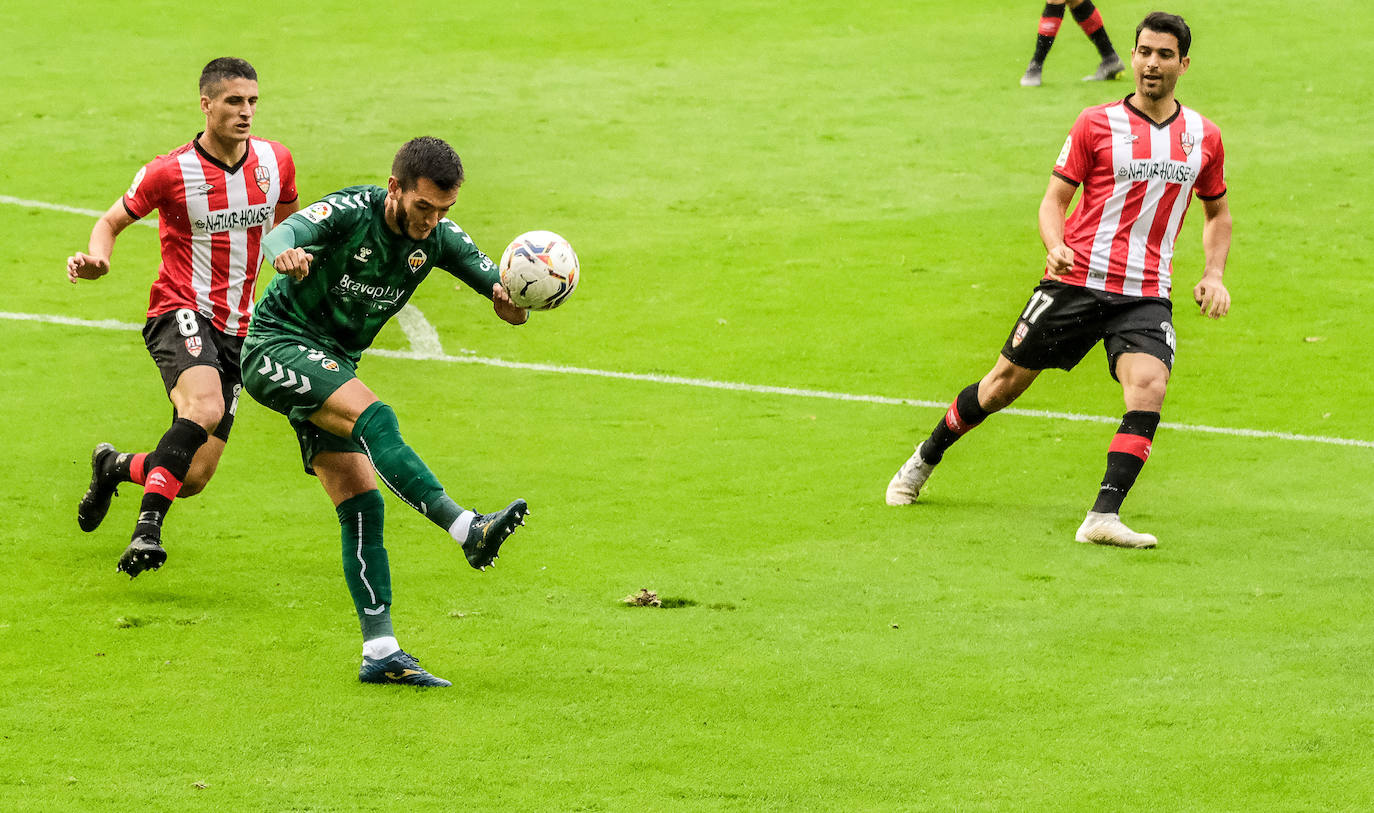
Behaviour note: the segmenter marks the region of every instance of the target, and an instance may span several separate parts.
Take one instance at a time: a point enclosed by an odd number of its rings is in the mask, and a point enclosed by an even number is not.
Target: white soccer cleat
[[[1075,535],[1075,541],[1083,543],[1089,543],[1137,549],[1154,548],[1157,543],[1157,538],[1150,534],[1137,532],[1124,525],[1116,513],[1099,513],[1090,511]]]
[[[916,450],[893,477],[887,487],[885,500],[888,505],[897,506],[915,503],[921,489],[933,471],[934,465],[925,462],[920,453],[920,444]]]

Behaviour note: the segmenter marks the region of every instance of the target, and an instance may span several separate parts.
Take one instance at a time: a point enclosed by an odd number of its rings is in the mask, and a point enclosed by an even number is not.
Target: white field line
[[[404,351],[374,349],[367,351],[368,355],[388,358],[429,362],[475,364],[499,368],[568,375],[573,375],[761,394],[888,405],[946,409],[948,402],[752,384],[699,378],[627,372],[537,363],[518,362],[472,355],[456,356],[419,349]],[[1374,449],[1374,441],[1261,430],[1168,422],[1162,422],[1160,426],[1179,431],[1251,438],[1281,440]],[[95,321],[59,316],[0,312],[0,319],[38,322],[103,329],[141,330],[143,325],[112,320]],[[1052,411],[1008,408],[999,413],[1027,417],[1066,421],[1117,424],[1121,418]]]
[[[397,321],[404,334],[407,338],[413,351],[436,356],[444,356],[441,341],[436,329],[427,320],[419,309],[411,304],[406,304],[397,316]]]
[[[407,304],[398,316],[398,322],[411,344],[412,348],[426,352],[442,354],[442,346],[437,332],[417,308]],[[99,218],[105,212],[13,197],[6,195],[0,195],[0,204],[9,204],[24,207],[42,209]],[[138,225],[157,228],[158,223],[156,218],[134,221]],[[98,327],[123,327],[123,323],[114,322],[109,324],[87,325]],[[62,324],[86,324],[79,321],[75,322],[65,322]]]
[[[40,201],[28,200],[0,194],[0,203],[82,215],[99,218],[105,211],[100,211],[74,207]],[[156,228],[158,223],[156,218],[145,218],[134,222],[137,224]]]
[[[947,402],[791,388],[651,374],[645,374],[533,363],[514,362],[471,355],[457,356],[444,355],[438,333],[417,308],[407,305],[398,316],[398,322],[411,344],[412,351],[369,350],[369,354],[384,357],[447,363],[465,363],[561,374],[589,376],[665,384],[798,397],[944,409],[948,406]],[[1294,441],[1369,448],[1374,448],[1374,441],[1227,427],[1161,422],[1160,426],[1175,430],[1243,437]],[[141,330],[143,325],[112,320],[95,321],[64,317],[0,312],[0,319],[35,321],[92,328]],[[1001,414],[1080,422],[1116,424],[1120,418],[1050,411],[1007,408]],[[0,203],[98,217],[104,212],[0,195]],[[147,226],[157,226],[156,221],[136,221]]]

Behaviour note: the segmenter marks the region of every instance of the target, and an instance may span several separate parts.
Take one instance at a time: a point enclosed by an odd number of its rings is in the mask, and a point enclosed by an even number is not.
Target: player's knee
[[[1157,407],[1162,405],[1167,391],[1167,380],[1163,377],[1159,377],[1151,380],[1144,385],[1141,395],[1146,400]]]
[[[1167,378],[1163,376],[1153,376],[1133,380],[1127,385],[1124,392],[1126,404],[1129,409],[1152,411],[1160,411],[1167,391]]]
[[[222,396],[217,393],[212,396],[199,397],[190,399],[184,404],[184,408],[178,408],[178,415],[194,422],[205,428],[207,432],[213,433],[225,415],[225,406]]]

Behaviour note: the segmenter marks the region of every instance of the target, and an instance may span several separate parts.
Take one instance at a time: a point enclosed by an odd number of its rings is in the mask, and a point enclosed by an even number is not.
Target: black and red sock
[[[979,383],[975,382],[960,392],[930,436],[921,446],[921,457],[925,462],[933,465],[941,461],[944,453],[952,444],[969,431],[981,423],[990,413],[980,405],[977,396]]]
[[[1083,31],[1092,41],[1104,59],[1112,56],[1115,52],[1104,26],[1101,16],[1091,0],[1084,0],[1079,6],[1072,9],[1073,17]]]
[[[1118,513],[1127,494],[1133,485],[1149,456],[1154,435],[1160,421],[1160,412],[1130,411],[1125,414],[1118,430],[1109,447],[1107,458],[1107,467],[1101,487],[1092,511],[1102,513]]]
[[[176,418],[153,452],[148,453],[142,461],[144,493],[133,537],[146,536],[156,539],[160,538],[161,527],[168,509],[177,495],[188,472],[195,453],[208,439],[208,432],[195,422],[182,418]],[[131,480],[134,468],[131,461]]]
[[[118,483],[132,482],[143,486],[146,475],[144,464],[147,453],[118,453],[115,457],[111,472]]]
[[[1039,22],[1035,52],[1031,61],[1038,64],[1044,62],[1053,44],[1062,23],[1066,7],[1062,4],[1046,4]]]

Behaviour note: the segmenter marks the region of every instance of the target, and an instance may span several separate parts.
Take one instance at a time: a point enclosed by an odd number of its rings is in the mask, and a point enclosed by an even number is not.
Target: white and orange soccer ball
[[[554,232],[543,230],[535,230],[521,234],[506,247],[499,264],[500,281],[516,306],[534,310],[550,310],[562,304],[577,287],[579,275],[579,261],[569,241]]]

